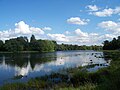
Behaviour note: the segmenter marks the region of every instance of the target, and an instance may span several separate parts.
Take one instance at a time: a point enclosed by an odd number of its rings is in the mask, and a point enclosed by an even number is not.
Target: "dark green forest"
[[[36,40],[36,39],[34,35],[32,35],[30,39],[30,42],[27,37],[23,37],[23,36],[15,38],[9,39],[10,40],[5,40],[5,41],[4,43],[1,39],[0,42],[0,51],[16,52],[19,51],[32,51],[47,52],[59,51],[68,50],[101,50],[102,48],[102,46],[93,45],[91,46],[81,45],[83,46],[68,44],[62,44],[64,43],[60,44],[57,44],[57,42],[52,40],[40,40],[42,39]]]
[[[103,44],[103,50],[119,50],[120,48],[120,37],[119,35],[117,39],[115,38],[114,37],[111,41],[105,40]]]

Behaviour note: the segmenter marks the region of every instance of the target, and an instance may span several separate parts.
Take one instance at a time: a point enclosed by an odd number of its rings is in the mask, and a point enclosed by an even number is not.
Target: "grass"
[[[112,60],[110,66],[106,68],[103,68],[99,70],[96,72],[88,72],[81,67],[75,68],[71,68],[66,70],[67,72],[67,74],[53,73],[50,75],[46,75],[42,77],[37,77],[28,81],[27,83],[16,83],[3,85],[0,89],[1,90],[51,90],[49,89],[56,90],[119,90],[120,88],[120,52],[118,51],[105,51],[104,54],[105,58],[111,58]]]
[[[110,55],[111,59],[112,57],[111,66],[105,69],[101,69],[101,71],[98,71],[102,73],[106,71],[107,71],[107,74],[103,76],[102,75],[103,81],[98,87],[99,88],[101,89],[99,90],[119,90],[120,88],[120,52],[119,51],[117,52],[109,52],[108,55]]]
[[[59,88],[58,90],[95,90],[95,89],[97,85],[90,83],[86,83],[85,85],[77,87],[78,88],[72,87]]]

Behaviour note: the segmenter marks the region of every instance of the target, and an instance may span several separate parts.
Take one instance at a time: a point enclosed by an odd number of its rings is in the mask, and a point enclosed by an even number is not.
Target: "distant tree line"
[[[58,44],[57,47],[58,52],[59,51],[63,50],[61,51],[66,50],[102,50],[102,46],[93,45],[91,46],[82,45],[82,46],[75,45],[69,44],[71,45],[67,44],[65,44],[61,43],[63,44]]]
[[[103,42],[103,50],[116,50],[120,49],[120,36],[117,37],[119,38],[114,38],[110,41],[106,40]]]
[[[7,51],[11,52],[24,51],[32,51],[47,52],[55,51],[70,50],[101,50],[102,48],[102,46],[95,46],[97,45],[93,46],[88,46],[84,45],[82,46],[74,45],[70,44],[72,45],[66,44],[57,44],[57,42],[52,40],[40,40],[42,39],[36,40],[36,39],[34,35],[32,35],[30,39],[30,42],[27,37],[21,37],[23,36],[15,38],[14,38],[7,40],[6,39],[4,43],[1,39],[0,42],[0,51]]]

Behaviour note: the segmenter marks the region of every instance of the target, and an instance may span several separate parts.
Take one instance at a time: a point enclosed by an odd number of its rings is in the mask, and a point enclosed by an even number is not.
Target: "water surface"
[[[36,53],[12,54],[0,54],[0,85],[2,85],[7,82],[14,82],[18,81],[20,82],[24,82],[30,79],[38,76],[42,76],[46,74],[49,74],[53,72],[59,72],[63,69],[76,67],[80,66],[84,66],[93,64],[97,66],[90,68],[86,69],[89,71],[94,71],[102,67],[104,67],[108,65],[109,64],[108,60],[104,59],[104,54],[103,52],[89,51],[56,51],[58,52],[48,53]],[[42,62],[45,61],[47,62]]]

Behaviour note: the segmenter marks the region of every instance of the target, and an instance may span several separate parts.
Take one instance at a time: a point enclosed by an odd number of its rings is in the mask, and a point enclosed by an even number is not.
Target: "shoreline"
[[[0,55],[2,53],[44,53],[55,52],[57,51],[42,51],[44,52],[36,51],[18,51],[14,52],[6,51],[0,51]],[[120,51],[120,50],[92,50],[95,51],[99,51],[103,52],[101,51],[106,52],[114,52],[112,51],[116,52]],[[79,51],[77,50],[61,50],[64,51]],[[90,50],[79,50],[82,51],[92,51]]]

